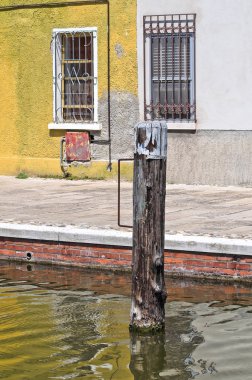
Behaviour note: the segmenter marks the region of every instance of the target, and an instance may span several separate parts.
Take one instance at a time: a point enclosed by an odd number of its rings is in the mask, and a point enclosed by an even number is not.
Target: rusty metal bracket
[[[133,228],[133,226],[121,224],[121,185],[120,187],[121,181],[121,162],[124,161],[133,161],[135,160],[130,158],[127,158],[123,159],[119,159],[118,162],[118,226],[120,227]]]

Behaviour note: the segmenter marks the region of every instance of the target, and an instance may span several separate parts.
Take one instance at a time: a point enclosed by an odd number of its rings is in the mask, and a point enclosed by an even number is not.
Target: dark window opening
[[[150,120],[161,119],[179,121],[195,121],[196,117],[195,96],[195,15],[185,14],[187,15],[144,16],[144,80],[145,102],[144,106],[145,116],[145,120]]]

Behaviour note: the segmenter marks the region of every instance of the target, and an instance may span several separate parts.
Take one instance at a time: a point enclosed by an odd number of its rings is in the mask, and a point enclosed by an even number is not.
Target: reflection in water
[[[191,325],[193,318],[189,308],[192,305],[184,302],[172,302],[166,305],[166,327],[165,332],[155,335],[147,335],[131,334],[131,359],[130,368],[135,380],[161,379],[174,379],[185,380],[189,379],[188,369],[188,365],[191,361],[191,355],[195,348],[203,342],[203,336]],[[186,343],[181,339],[188,336]]]
[[[193,321],[193,326],[201,331],[204,341],[200,346],[196,347],[193,353],[194,362],[189,368],[195,379],[202,380],[209,380],[213,378],[217,380],[228,379],[234,379],[251,380],[252,376],[252,363],[251,359],[252,347],[252,325],[251,316],[252,306],[228,305],[224,305],[220,303],[212,304],[198,304],[194,306],[195,317]]]
[[[55,316],[61,316],[61,318],[54,318],[57,322],[57,328],[64,336],[62,340],[66,348],[71,361],[74,354],[74,361],[71,367],[68,360],[62,363],[63,371],[72,377],[83,377],[86,379],[111,379],[109,378],[126,379],[130,378],[128,371],[129,353],[128,346],[124,343],[128,341],[128,320],[129,300],[121,296],[116,296],[112,294],[100,295],[90,292],[71,292],[66,298],[66,293],[64,290],[57,301],[55,312]]]
[[[250,357],[252,350],[251,289],[238,285],[218,285],[180,280],[168,280],[169,301],[166,305],[166,328],[164,333],[149,336],[136,334],[129,335],[130,285],[130,276],[92,272],[70,268],[54,268],[39,266],[34,266],[32,271],[27,271],[26,266],[0,263],[0,379],[11,380],[81,379],[96,380],[190,380],[251,380],[252,364]]]
[[[160,378],[159,373],[164,369],[165,365],[165,336],[164,331],[153,335],[141,335],[135,332],[131,332],[131,354],[130,369],[135,379],[140,380],[144,380],[148,378],[150,373],[153,378],[158,379]]]

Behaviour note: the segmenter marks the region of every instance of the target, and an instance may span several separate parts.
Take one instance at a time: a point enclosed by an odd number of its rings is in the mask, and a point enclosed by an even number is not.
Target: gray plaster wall
[[[170,183],[199,184],[205,184],[226,186],[231,185],[252,186],[252,131],[203,131],[198,131],[194,134],[185,133],[168,133],[168,140],[167,180]]]
[[[133,130],[134,126],[139,120],[139,116],[138,97],[130,93],[113,91],[110,95],[111,107],[111,154],[112,161],[121,158],[132,158],[134,145],[133,136]],[[99,101],[99,120],[102,125],[102,131],[93,134],[96,141],[108,139],[108,98],[106,93]],[[100,145],[92,144],[92,158],[95,160],[108,160],[109,150],[108,145],[104,144]]]

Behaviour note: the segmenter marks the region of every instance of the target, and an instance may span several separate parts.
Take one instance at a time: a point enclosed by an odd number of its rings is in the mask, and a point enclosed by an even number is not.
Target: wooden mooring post
[[[130,326],[130,330],[145,331],[152,331],[164,329],[165,317],[164,307],[166,299],[166,294],[164,278],[164,242],[166,178],[167,142],[167,127],[165,122],[149,122],[139,123],[135,128],[134,180],[133,191],[133,243],[132,266],[132,296]]]

